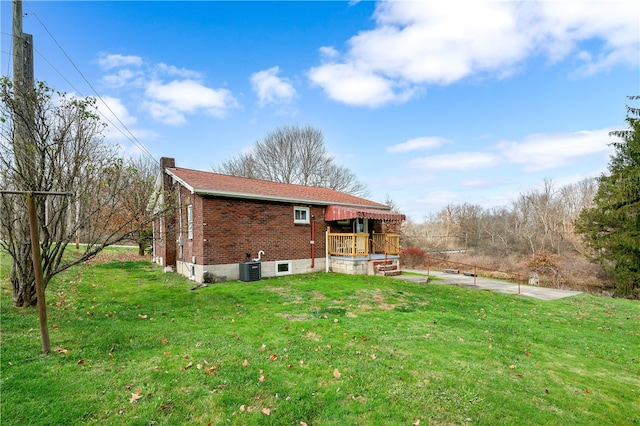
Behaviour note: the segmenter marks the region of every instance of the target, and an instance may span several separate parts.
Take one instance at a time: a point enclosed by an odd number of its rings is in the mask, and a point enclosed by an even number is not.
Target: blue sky
[[[640,94],[640,1],[445,1],[428,0],[403,2],[339,1],[275,2],[185,2],[23,1],[23,31],[34,35],[35,76],[58,90],[85,96],[99,96],[109,123],[107,138],[137,156],[130,133],[156,157],[174,157],[178,166],[206,170],[247,149],[281,125],[310,125],[322,130],[328,151],[370,188],[371,199],[382,202],[388,194],[405,214],[417,223],[449,204],[471,203],[487,207],[509,205],[520,193],[540,187],[545,179],[551,179],[559,186],[605,172],[611,152],[609,131],[624,127],[626,96]],[[1,0],[2,75],[11,74],[11,1]]]

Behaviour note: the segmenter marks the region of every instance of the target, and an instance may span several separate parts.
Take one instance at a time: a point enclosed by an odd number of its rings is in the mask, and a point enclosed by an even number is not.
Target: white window
[[[187,218],[188,236],[188,240],[193,240],[193,207],[190,203],[187,207]]]
[[[302,207],[294,206],[294,223],[297,224],[310,224],[309,209],[308,207]]]
[[[276,276],[287,275],[292,274],[292,262],[293,261],[290,260],[286,261],[276,261],[275,264],[275,274]]]

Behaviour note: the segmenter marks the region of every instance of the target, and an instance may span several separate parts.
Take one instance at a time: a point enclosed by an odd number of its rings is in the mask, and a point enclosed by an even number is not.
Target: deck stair
[[[380,260],[370,261],[372,271],[374,276],[375,275],[392,276],[401,275],[401,271],[398,259],[391,259],[389,260]]]

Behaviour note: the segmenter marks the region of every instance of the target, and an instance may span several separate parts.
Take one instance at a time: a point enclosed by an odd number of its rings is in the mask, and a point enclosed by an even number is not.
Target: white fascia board
[[[171,177],[172,175],[173,180],[177,182],[181,185],[187,189],[193,194],[195,193],[195,188],[188,184],[183,180],[171,172],[171,170],[167,169],[166,171]]]

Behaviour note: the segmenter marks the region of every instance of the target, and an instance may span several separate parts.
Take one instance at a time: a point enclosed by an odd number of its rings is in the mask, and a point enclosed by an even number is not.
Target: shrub
[[[409,247],[403,248],[400,252],[400,257],[401,261],[404,266],[413,267],[420,266],[424,264],[425,258],[425,253],[422,249],[415,247]]]

